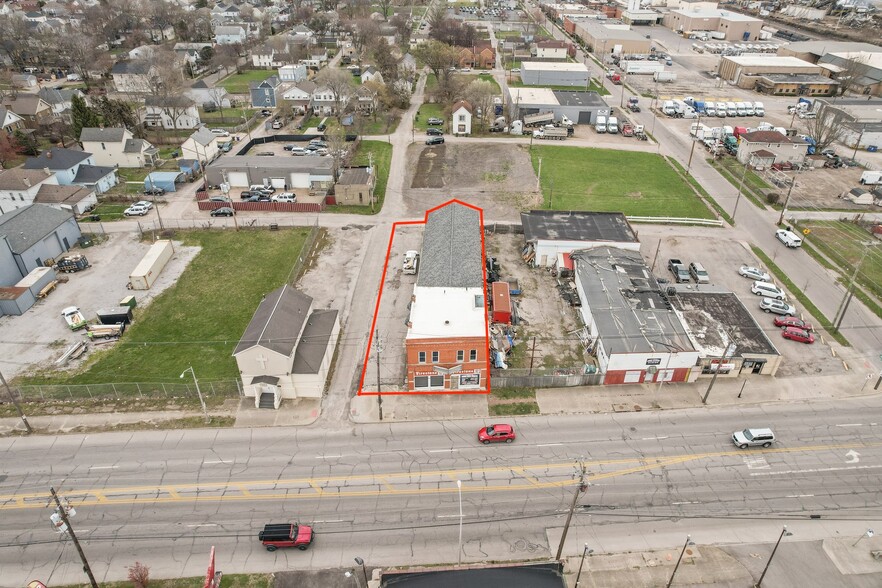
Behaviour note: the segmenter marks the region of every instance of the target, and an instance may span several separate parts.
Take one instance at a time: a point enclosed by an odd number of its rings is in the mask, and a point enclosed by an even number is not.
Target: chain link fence
[[[557,368],[512,368],[504,370],[493,370],[491,374],[492,387],[497,388],[544,388],[586,386],[599,385],[603,383],[603,374],[595,373],[584,373],[584,367]]]
[[[13,395],[21,402],[82,399],[111,399],[115,400],[171,398],[191,398],[198,401],[197,389],[193,382],[151,383],[136,383],[115,383],[68,385],[32,385],[12,387]],[[199,390],[204,398],[238,398],[244,395],[239,380],[219,380],[217,381],[199,381]]]

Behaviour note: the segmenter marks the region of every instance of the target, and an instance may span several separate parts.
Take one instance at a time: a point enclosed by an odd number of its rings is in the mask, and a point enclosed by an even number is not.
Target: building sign
[[[658,358],[650,358],[646,360],[646,365],[651,366],[656,366],[660,365],[662,359]]]

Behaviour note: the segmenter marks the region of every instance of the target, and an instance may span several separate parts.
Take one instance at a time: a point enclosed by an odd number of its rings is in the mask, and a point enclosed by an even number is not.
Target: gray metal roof
[[[343,171],[337,183],[339,185],[365,185],[369,183],[371,176],[369,168],[348,168]]]
[[[294,350],[312,302],[312,298],[286,284],[267,294],[256,310],[242,337],[233,352],[234,356],[243,351],[258,345],[289,357]]]
[[[731,340],[736,344],[735,355],[743,357],[747,354],[756,354],[779,355],[779,352],[763,330],[735,294],[730,292],[694,291],[687,291],[677,288],[677,294],[670,299],[673,307],[680,311],[689,330],[700,338],[702,348],[710,355],[714,354],[711,350],[725,350],[728,345],[726,332],[732,330]],[[778,333],[778,328],[770,328],[770,331]]]
[[[72,212],[40,204],[32,204],[9,212],[0,216],[0,237],[5,236],[13,253],[20,254],[26,251],[32,246],[42,240],[60,226],[73,217]]]
[[[541,210],[520,213],[526,242],[534,242],[540,240],[563,241],[580,241],[591,242],[604,241],[614,243],[633,243],[638,241],[637,237],[624,214],[615,212],[561,211]]]
[[[608,106],[607,104],[600,96],[597,92],[573,91],[567,91],[553,90],[553,93],[561,106],[596,107],[604,108]]]
[[[93,184],[105,177],[116,172],[114,167],[103,166],[83,165],[78,168],[77,173],[72,183],[83,184]]]
[[[291,372],[301,374],[314,374],[318,373],[326,353],[333,353],[333,348],[328,350],[328,344],[337,321],[338,310],[316,310],[310,314],[302,334],[294,356]]]
[[[53,147],[48,150],[42,152],[40,156],[28,158],[24,164],[24,169],[42,169],[47,168],[51,170],[67,170],[89,158],[93,154],[80,151],[55,147]]]
[[[429,212],[424,232],[421,256],[421,264],[417,285],[421,287],[443,287],[484,288],[484,276],[482,240],[480,215],[478,210],[453,201],[436,210]]]
[[[82,142],[121,142],[125,136],[127,130],[123,127],[109,127],[105,128],[97,127],[91,127],[89,128],[82,128],[79,140]]]
[[[256,171],[262,169],[273,169],[294,172],[306,172],[318,174],[331,174],[333,167],[333,160],[329,157],[306,157],[284,156],[279,155],[271,157],[259,156],[226,156],[210,164],[209,169],[243,170],[249,168]]]
[[[598,335],[608,353],[646,353],[675,350],[680,351],[694,351],[693,346],[680,320],[659,288],[658,283],[639,252],[604,246],[575,251],[571,254],[575,267],[576,277],[585,292],[586,300],[581,301],[583,306],[588,308],[597,326]]]

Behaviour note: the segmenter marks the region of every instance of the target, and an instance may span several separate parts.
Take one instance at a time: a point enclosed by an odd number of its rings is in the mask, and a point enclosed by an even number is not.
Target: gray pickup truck
[[[679,259],[673,258],[669,259],[668,266],[669,269],[674,276],[677,283],[687,283],[691,281],[691,277],[686,265]]]

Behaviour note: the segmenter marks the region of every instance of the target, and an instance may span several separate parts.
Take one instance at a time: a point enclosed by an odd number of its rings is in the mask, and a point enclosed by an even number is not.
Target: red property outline
[[[483,209],[457,199],[452,199],[440,205],[427,210],[422,221],[400,221],[393,223],[386,255],[383,273],[381,277],[375,310],[371,324],[367,346],[357,393],[358,396],[405,395],[427,395],[450,394],[463,395],[486,394],[491,393],[490,376],[489,327],[488,301],[486,293],[487,285],[485,238],[483,216]],[[396,230],[399,226],[416,225],[426,225],[429,213],[453,204],[459,204],[478,211],[481,240],[485,335],[485,346],[487,350],[486,383],[486,389],[474,390],[441,390],[421,392],[401,391],[380,391],[372,392],[364,391],[364,383],[369,364],[370,355],[374,337],[380,304],[383,293],[385,280],[388,270],[392,246]]]

